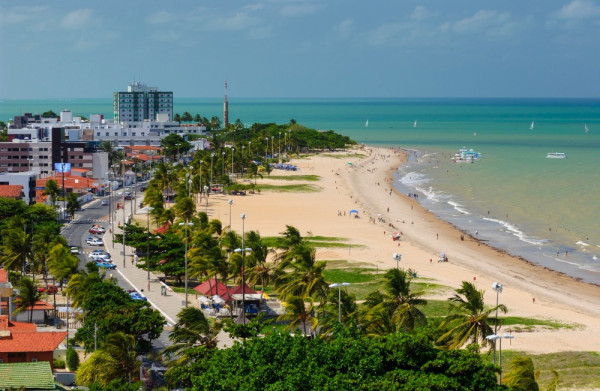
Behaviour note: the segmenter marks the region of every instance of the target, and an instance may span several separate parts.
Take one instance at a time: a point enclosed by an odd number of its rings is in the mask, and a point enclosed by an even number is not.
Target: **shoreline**
[[[535,332],[515,333],[512,349],[536,353],[563,351],[590,350],[600,351],[600,343],[595,337],[600,330],[600,305],[596,302],[600,294],[600,288],[518,258],[491,247],[466,235],[464,241],[460,241],[461,230],[435,216],[417,202],[393,188],[393,173],[406,159],[398,149],[366,146],[341,153],[317,155],[291,160],[301,169],[300,174],[315,174],[321,178],[316,184],[322,189],[314,193],[281,193],[269,192],[243,197],[220,195],[211,196],[209,203],[209,218],[218,218],[226,225],[230,217],[228,199],[233,199],[232,229],[241,233],[241,222],[236,216],[246,213],[245,230],[258,230],[262,236],[278,236],[288,224],[297,227],[304,237],[308,234],[346,238],[350,244],[360,244],[355,248],[317,248],[318,260],[346,259],[350,262],[368,263],[381,269],[396,267],[396,262],[392,257],[395,252],[402,253],[400,267],[414,269],[418,275],[446,287],[425,297],[429,299],[446,300],[463,281],[474,281],[478,288],[486,291],[484,297],[487,305],[494,305],[498,295],[490,288],[494,281],[504,284],[504,290],[499,296],[499,301],[510,309],[507,315],[550,319],[577,325],[573,328],[562,328],[556,330],[536,329]],[[358,209],[360,218],[352,218],[336,215],[336,211],[347,211]],[[402,241],[396,242],[389,237],[394,230],[403,232]],[[450,262],[437,263],[439,252],[446,252]],[[259,182],[280,185],[284,182],[266,177]],[[275,170],[273,175],[295,175],[290,172]],[[385,219],[385,223],[377,221],[378,215]],[[504,331],[510,331],[510,327],[505,326]]]

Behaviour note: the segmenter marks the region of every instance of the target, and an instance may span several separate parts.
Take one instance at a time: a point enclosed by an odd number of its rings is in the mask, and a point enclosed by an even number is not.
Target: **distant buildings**
[[[159,114],[164,116],[163,118],[170,122],[173,118],[173,92],[168,92],[158,91],[158,87],[150,87],[138,82],[134,82],[128,86],[127,92],[115,92],[113,95],[114,117],[116,122],[138,122],[146,120],[156,121]]]

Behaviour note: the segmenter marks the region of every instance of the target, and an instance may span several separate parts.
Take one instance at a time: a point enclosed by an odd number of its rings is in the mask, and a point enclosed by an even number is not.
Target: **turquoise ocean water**
[[[587,281],[600,284],[600,110],[600,99],[240,99],[230,98],[230,122],[238,118],[244,123],[265,122],[287,123],[292,118],[306,126],[325,130],[332,129],[365,144],[399,147],[412,151],[410,162],[397,171],[396,187],[405,193],[418,192],[420,202],[437,215],[470,233],[478,232],[478,237],[510,253]],[[0,100],[0,120],[5,121],[24,112],[40,113],[47,110],[70,109],[76,115],[102,114],[112,119],[112,103],[110,99],[35,100]],[[222,99],[189,99],[175,99],[175,112],[187,111],[207,117],[222,116]],[[479,151],[483,157],[475,163],[453,164],[449,159],[463,146]],[[546,159],[547,152],[565,152],[568,159]],[[536,125],[530,130],[532,120]]]

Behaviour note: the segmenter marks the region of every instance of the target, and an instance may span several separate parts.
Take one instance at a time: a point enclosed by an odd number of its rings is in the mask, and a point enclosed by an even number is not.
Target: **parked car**
[[[98,238],[94,236],[88,236],[86,240],[86,244],[91,245],[91,242],[96,240],[98,239],[99,241],[99,238]]]
[[[109,201],[107,200],[102,200],[101,202],[101,206],[102,205],[104,206],[109,205]]]
[[[139,293],[137,292],[131,292],[130,295],[133,300],[142,300],[147,301],[147,298]]]
[[[113,263],[103,262],[96,262],[96,264],[99,268],[110,269],[116,269],[116,265],[112,264]]]
[[[94,225],[89,229],[89,233],[96,234],[102,234],[106,232],[106,229],[103,227],[98,225]]]
[[[106,261],[111,259],[111,258],[110,254],[106,253],[93,253],[89,256],[92,260],[97,261]]]
[[[76,246],[71,246],[70,249],[71,254],[79,254],[79,248]]]
[[[98,238],[94,238],[89,244],[89,245],[96,246],[103,246],[104,244],[102,240],[103,239]]]
[[[132,196],[130,192],[126,192],[124,198],[124,200],[131,200]]]

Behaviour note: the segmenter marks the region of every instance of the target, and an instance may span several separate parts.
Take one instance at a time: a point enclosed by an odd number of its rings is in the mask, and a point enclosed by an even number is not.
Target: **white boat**
[[[417,128],[417,120],[415,120],[413,126],[415,128]]]
[[[367,118],[365,125],[365,127],[368,127],[369,126],[369,122]]]
[[[588,129],[587,125],[586,123],[584,127],[585,133],[589,133],[589,127]]]
[[[462,147],[454,156],[451,160],[455,163],[472,163],[477,160],[481,157],[481,153],[477,152],[472,149],[467,149],[466,147]]]
[[[563,159],[567,157],[565,153],[557,152],[549,152],[551,153],[547,153],[546,158],[561,159]]]
[[[530,130],[533,130],[535,128],[534,121],[532,121],[530,126]]]

